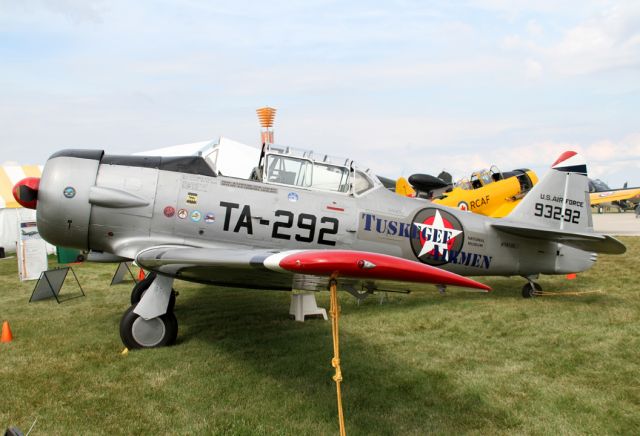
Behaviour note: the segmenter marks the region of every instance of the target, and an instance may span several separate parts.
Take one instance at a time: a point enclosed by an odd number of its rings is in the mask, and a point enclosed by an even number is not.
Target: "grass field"
[[[341,340],[344,406],[348,434],[638,434],[640,427],[640,297],[637,266],[640,238],[623,238],[629,249],[624,256],[602,256],[594,268],[571,282],[561,277],[541,277],[544,290],[601,291],[590,295],[541,297],[525,301],[520,295],[523,278],[482,278],[494,288],[493,294],[479,294],[453,290],[443,297],[436,292],[392,295],[380,306],[375,296],[358,305],[350,295],[342,293]],[[128,306],[131,283],[108,287],[115,265],[85,264],[75,268],[87,295],[58,304],[53,300],[27,303],[35,282],[19,283],[14,259],[0,260],[0,320],[9,320],[15,341],[0,345],[0,430],[13,424],[25,431],[37,416],[38,422],[32,434],[337,434],[335,389],[332,380],[330,323],[318,320],[297,323],[288,319],[289,293],[219,289],[180,282],[176,314],[181,325],[176,347],[119,354],[123,348],[118,333],[119,319]],[[328,308],[328,293],[320,293],[317,304]],[[72,294],[76,289],[70,282],[61,295]]]

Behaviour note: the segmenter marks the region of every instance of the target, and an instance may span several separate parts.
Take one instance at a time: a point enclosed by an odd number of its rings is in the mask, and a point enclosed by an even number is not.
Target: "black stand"
[[[71,267],[62,267],[42,272],[31,295],[29,302],[42,300],[54,297],[58,303],[82,296],[86,296],[75,273]],[[81,295],[76,295],[62,300],[58,297],[69,271],[71,271],[80,290]]]

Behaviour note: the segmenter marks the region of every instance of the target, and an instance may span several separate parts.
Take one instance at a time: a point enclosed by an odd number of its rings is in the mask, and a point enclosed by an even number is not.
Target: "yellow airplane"
[[[434,184],[420,183],[422,177],[433,177],[424,175],[414,175],[409,178],[410,183],[402,177],[396,182],[396,193],[407,196],[430,198],[435,203],[470,211],[476,213],[497,218],[507,216],[515,206],[538,181],[537,175],[532,170],[520,169],[503,173],[494,166],[487,170],[474,171],[469,179],[462,179],[452,185],[450,189],[438,196],[434,194],[433,198],[428,194],[439,188]]]
[[[608,204],[617,206],[622,211],[634,208],[640,200],[640,188],[627,188],[625,182],[625,187],[620,189],[612,189],[599,179],[589,180],[590,200],[591,205],[600,207]]]
[[[409,181],[402,176],[397,180],[395,186],[395,192],[403,196],[427,198],[436,203],[497,218],[507,216],[530,189],[537,183],[538,179],[534,171],[523,169],[518,169],[511,172],[502,173],[493,165],[489,170],[482,170],[474,172],[469,179],[462,179],[453,184],[449,184],[437,177],[424,174],[416,174],[409,177]],[[634,208],[640,201],[640,187],[631,188],[611,189],[603,182],[598,179],[589,180],[590,201],[591,205],[600,207],[608,204],[616,206],[622,211]]]

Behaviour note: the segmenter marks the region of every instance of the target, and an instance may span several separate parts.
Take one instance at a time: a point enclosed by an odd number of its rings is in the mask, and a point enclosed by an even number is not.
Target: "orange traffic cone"
[[[141,268],[140,268],[138,276],[138,280],[140,281],[144,279],[145,277],[145,273],[143,269]]]
[[[9,325],[8,321],[4,321],[2,326],[2,330],[0,338],[0,343],[7,343],[12,341],[13,339],[12,333],[10,328]]]

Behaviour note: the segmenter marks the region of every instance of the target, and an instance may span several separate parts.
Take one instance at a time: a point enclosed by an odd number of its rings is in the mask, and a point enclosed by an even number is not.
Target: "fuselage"
[[[501,218],[509,215],[509,214],[526,194],[538,181],[536,174],[529,170],[515,170],[504,175],[498,172],[492,175],[500,175],[499,179],[495,180],[490,177],[483,179],[477,176],[473,185],[470,181],[465,185],[461,184],[434,200],[434,203],[457,208],[496,218]]]
[[[204,247],[252,247],[275,250],[305,248],[347,249],[382,253],[422,262],[464,275],[514,275],[557,274],[582,271],[592,266],[596,256],[591,253],[552,242],[507,234],[490,227],[493,219],[418,199],[401,197],[375,184],[363,191],[336,192],[216,175],[200,157],[170,158],[103,155],[101,151],[70,151],[54,154],[47,163],[43,172],[37,206],[38,229],[45,239],[56,245],[94,250],[132,259],[143,249],[160,245]]]

